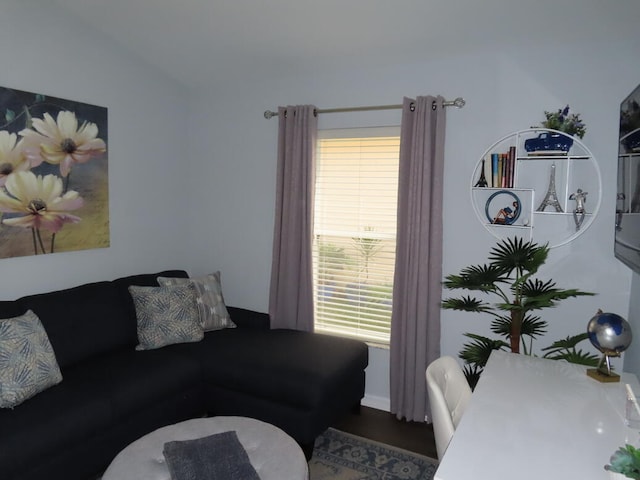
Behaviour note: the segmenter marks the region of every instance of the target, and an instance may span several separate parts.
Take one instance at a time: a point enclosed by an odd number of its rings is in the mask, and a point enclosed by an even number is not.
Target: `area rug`
[[[437,468],[438,464],[436,460],[414,453],[343,432],[335,429],[329,429],[316,439],[313,456],[309,463],[310,480],[428,480],[432,479]]]

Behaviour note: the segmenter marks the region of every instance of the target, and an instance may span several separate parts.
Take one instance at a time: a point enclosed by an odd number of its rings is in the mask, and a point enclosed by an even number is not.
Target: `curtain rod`
[[[401,104],[396,105],[383,105],[373,106],[349,107],[325,109],[317,109],[317,114],[326,113],[334,113],[351,112],[364,111],[383,110],[400,109],[404,106]],[[458,108],[463,108],[467,102],[461,97],[457,97],[455,100],[443,102],[443,106],[447,107],[450,106],[454,106]],[[264,118],[269,119],[278,115],[278,112],[274,112],[267,109],[264,113]]]

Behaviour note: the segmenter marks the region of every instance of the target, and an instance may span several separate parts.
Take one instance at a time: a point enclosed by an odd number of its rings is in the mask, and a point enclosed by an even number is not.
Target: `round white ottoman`
[[[295,441],[279,428],[261,421],[244,417],[220,416],[208,418],[200,418],[189,420],[155,430],[132,443],[118,454],[104,473],[101,480],[170,480],[170,476],[163,454],[163,447],[166,442],[177,440],[190,440],[228,431],[236,431],[238,439],[247,452],[251,463],[262,480],[308,480],[308,466],[303,451]]]

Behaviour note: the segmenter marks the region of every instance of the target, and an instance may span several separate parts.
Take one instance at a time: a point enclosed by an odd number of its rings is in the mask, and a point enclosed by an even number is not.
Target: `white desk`
[[[623,374],[621,383],[601,383],[587,376],[583,367],[562,361],[555,361],[496,351],[489,360],[467,408],[435,475],[435,480],[567,479],[602,480],[608,477],[603,468],[617,447],[627,443],[637,446],[640,442],[640,432],[624,425],[625,390],[624,383],[630,383],[636,392],[638,381],[633,374]]]

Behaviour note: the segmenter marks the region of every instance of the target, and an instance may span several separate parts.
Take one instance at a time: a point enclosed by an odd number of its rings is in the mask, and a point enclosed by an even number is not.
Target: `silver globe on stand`
[[[587,369],[587,375],[601,382],[616,382],[620,380],[620,376],[612,372],[610,358],[617,357],[630,346],[632,339],[632,334],[630,325],[624,318],[614,313],[608,313],[598,309],[598,313],[588,321],[587,332],[591,342],[603,355],[597,369]]]

